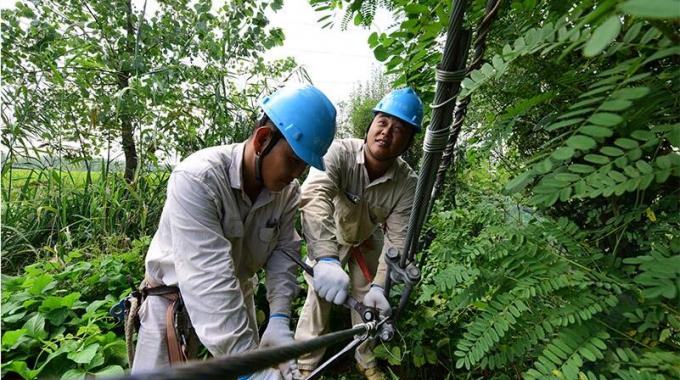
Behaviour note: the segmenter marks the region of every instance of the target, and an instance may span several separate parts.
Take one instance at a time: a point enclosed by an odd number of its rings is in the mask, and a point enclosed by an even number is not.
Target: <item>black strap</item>
[[[175,286],[160,285],[155,287],[146,287],[142,289],[142,293],[144,297],[151,296],[162,296],[174,294],[179,294],[180,292],[179,287]]]
[[[272,135],[268,143],[260,153],[256,154],[255,161],[256,179],[259,183],[263,183],[262,172],[262,160],[266,155],[270,153],[270,152],[279,140],[281,139],[282,135],[278,129],[274,128],[273,129]]]

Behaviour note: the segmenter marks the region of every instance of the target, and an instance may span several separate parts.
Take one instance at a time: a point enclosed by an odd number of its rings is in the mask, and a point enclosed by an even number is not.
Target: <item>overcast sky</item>
[[[282,28],[286,38],[283,46],[274,49],[267,55],[274,58],[293,56],[299,64],[304,65],[313,82],[336,103],[347,98],[354,85],[359,81],[364,82],[369,79],[372,67],[380,68],[381,64],[375,59],[367,41],[370,31],[350,24],[348,30],[342,31],[339,24],[342,18],[342,11],[336,16],[336,26],[332,29],[322,29],[321,24],[315,21],[326,14],[315,12],[306,0],[284,0],[284,8],[275,13],[269,9],[270,25]],[[390,23],[390,14],[384,11],[378,13],[374,28],[380,29]]]

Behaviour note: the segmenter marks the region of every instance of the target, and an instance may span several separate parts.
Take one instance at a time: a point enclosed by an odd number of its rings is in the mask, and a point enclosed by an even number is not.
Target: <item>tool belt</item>
[[[146,277],[138,291],[134,291],[126,300],[125,304],[127,317],[125,323],[126,330],[134,328],[138,333],[140,326],[138,314],[138,308],[134,305],[140,305],[150,296],[162,297],[171,302],[165,312],[166,324],[166,335],[168,358],[171,365],[184,362],[197,357],[198,349],[198,340],[182,299],[178,286],[156,285]],[[134,356],[134,345],[131,334],[126,334],[126,340],[130,365],[132,367]]]

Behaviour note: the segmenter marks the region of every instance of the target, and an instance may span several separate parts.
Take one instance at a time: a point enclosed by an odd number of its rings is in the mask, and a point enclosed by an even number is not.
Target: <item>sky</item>
[[[347,99],[355,84],[368,81],[373,70],[380,69],[381,65],[374,57],[367,41],[371,31],[355,26],[351,22],[346,31],[340,30],[340,22],[342,18],[342,11],[336,15],[336,26],[332,29],[322,29],[317,20],[326,14],[315,12],[306,0],[284,0],[283,8],[277,12],[267,9],[271,27],[281,27],[285,35],[284,45],[273,49],[267,53],[267,59],[276,59],[291,56],[295,58],[298,64],[304,67],[315,85],[321,89],[336,105],[341,101]],[[377,13],[373,27],[374,31],[390,24],[390,14],[384,10]],[[12,8],[17,0],[0,0],[0,9]],[[144,2],[140,0],[132,0],[141,6]],[[151,9],[156,0],[149,0]]]
[[[340,30],[341,12],[336,16],[336,26],[332,29],[324,29],[315,21],[326,14],[315,12],[306,0],[284,0],[284,8],[275,13],[269,10],[270,25],[282,28],[285,35],[284,45],[273,49],[267,56],[278,58],[293,56],[299,64],[304,66],[315,85],[321,89],[335,103],[346,99],[357,82],[365,82],[369,80],[372,69],[379,69],[382,65],[374,57],[367,41],[371,31],[355,26],[350,22],[346,31]],[[386,11],[379,11],[373,28],[379,30],[390,22],[390,14]]]

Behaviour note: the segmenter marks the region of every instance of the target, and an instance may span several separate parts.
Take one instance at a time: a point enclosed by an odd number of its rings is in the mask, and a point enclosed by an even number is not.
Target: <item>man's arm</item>
[[[267,291],[267,296],[271,315],[278,314],[284,314],[290,316],[291,302],[298,292],[297,279],[297,264],[285,254],[300,256],[300,238],[295,228],[295,216],[300,199],[300,190],[297,186],[293,195],[288,199],[283,213],[280,218],[278,243],[271,255],[266,264],[266,279],[265,284]]]
[[[217,197],[208,184],[188,173],[179,171],[172,174],[168,186],[168,195],[165,207],[171,227],[172,244],[178,285],[196,332],[200,340],[213,356],[221,356],[231,353],[247,351],[256,347],[255,340],[256,332],[249,328],[246,308],[232,258],[232,247],[230,241],[224,236],[218,211],[220,206]]]
[[[379,260],[379,264],[374,279],[373,284],[383,287],[386,279],[387,265],[385,261],[385,256],[387,251],[390,247],[394,247],[403,252],[405,242],[416,189],[417,181],[416,177],[408,177],[403,185],[400,198],[396,206],[388,216],[385,223],[385,238],[382,251]]]
[[[303,233],[308,246],[308,255],[315,260],[323,258],[339,258],[338,246],[335,227],[333,198],[338,194],[340,183],[340,150],[337,145],[333,144],[324,157],[326,171],[320,171],[312,167],[307,178],[302,186],[301,205]]]

